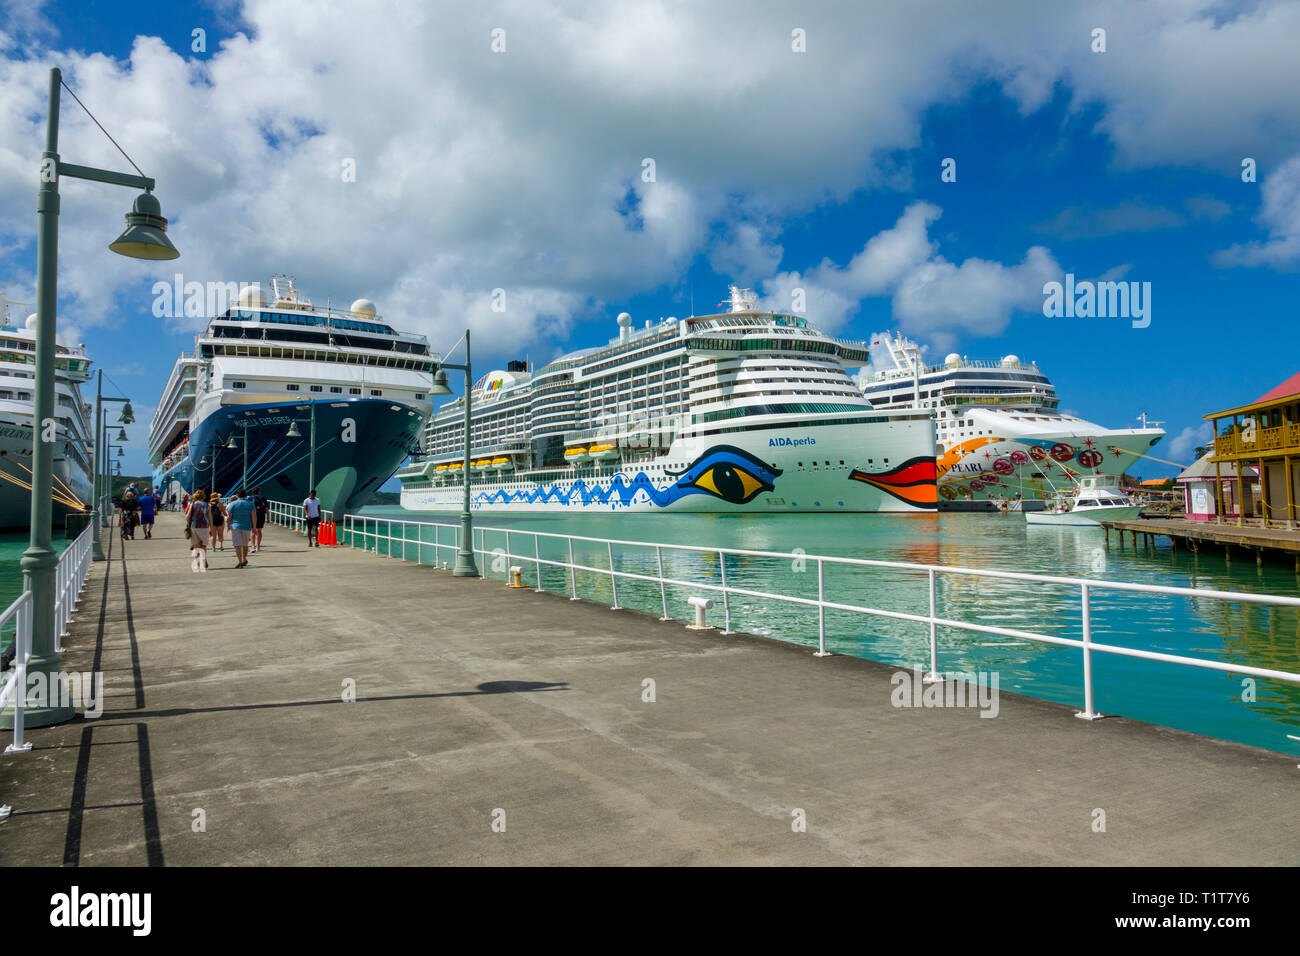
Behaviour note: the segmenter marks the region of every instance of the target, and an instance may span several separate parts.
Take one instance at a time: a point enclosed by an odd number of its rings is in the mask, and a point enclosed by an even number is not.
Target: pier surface
[[[1002,693],[996,719],[980,718],[976,709],[894,708],[890,667],[749,636],[687,630],[681,623],[449,574],[344,548],[307,549],[301,536],[268,526],[265,550],[239,571],[231,551],[213,553],[208,574],[191,573],[179,515],[163,514],[153,541],[114,542],[110,561],[95,565],[65,647],[65,670],[105,672],[107,698],[102,716],[29,732],[33,751],[0,759],[0,799],[15,809],[0,829],[0,861],[8,865],[797,864],[1290,864],[1300,862],[1296,758],[1122,719],[1079,721],[1070,707]],[[643,701],[645,679],[654,680],[655,702]]]

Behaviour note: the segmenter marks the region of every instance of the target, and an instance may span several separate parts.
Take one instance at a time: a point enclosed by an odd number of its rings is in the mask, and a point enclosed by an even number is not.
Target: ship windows
[[[299,391],[300,387],[297,383],[290,383],[285,386],[288,391]]]
[[[231,382],[233,389],[242,389],[246,388],[246,382]]]
[[[384,395],[383,394],[382,390],[372,389],[369,394],[376,397]]]
[[[357,395],[361,395],[361,389],[358,387],[350,387],[348,390],[349,394]]]
[[[308,389],[312,392],[319,393],[323,391],[323,387],[319,385],[311,385]]]
[[[330,386],[330,393],[341,394],[342,392],[342,387],[338,386]]]

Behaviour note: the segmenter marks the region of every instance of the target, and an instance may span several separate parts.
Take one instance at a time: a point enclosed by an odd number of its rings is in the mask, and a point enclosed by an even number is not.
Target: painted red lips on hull
[[[937,509],[938,492],[936,459],[932,457],[915,457],[887,471],[870,473],[855,468],[850,472],[849,479],[863,482],[878,488],[902,501],[919,508]]]

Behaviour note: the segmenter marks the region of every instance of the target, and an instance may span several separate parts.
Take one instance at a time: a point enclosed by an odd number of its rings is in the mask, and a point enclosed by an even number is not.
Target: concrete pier
[[[34,751],[0,759],[0,799],[15,811],[0,828],[0,859],[8,865],[402,864],[1279,864],[1300,863],[1296,758],[1117,718],[1082,722],[1072,708],[1003,693],[995,720],[970,709],[894,708],[890,667],[845,657],[816,658],[805,648],[750,636],[690,631],[683,624],[451,574],[343,548],[307,549],[299,536],[273,526],[249,569],[235,570],[233,551],[212,553],[209,573],[192,574],[179,516],[164,514],[153,541],[113,542],[110,561],[95,565],[65,648],[68,669],[105,672],[103,716],[30,732]]]

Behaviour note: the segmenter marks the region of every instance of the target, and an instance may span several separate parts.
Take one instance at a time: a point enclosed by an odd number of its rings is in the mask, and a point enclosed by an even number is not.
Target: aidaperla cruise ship
[[[874,412],[849,374],[869,361],[866,344],[830,338],[801,316],[758,311],[753,294],[732,286],[728,312],[647,322],[636,330],[628,313],[618,315],[619,335],[606,344],[565,355],[535,371],[519,361],[482,377],[473,386],[470,460],[463,457],[463,396],[440,407],[423,431],[423,453],[400,472],[403,507],[423,511],[458,511],[462,506],[465,469],[469,468],[472,508],[483,512],[832,512],[927,511],[936,508],[934,427],[928,412]]]

